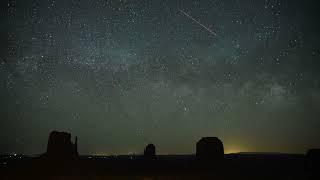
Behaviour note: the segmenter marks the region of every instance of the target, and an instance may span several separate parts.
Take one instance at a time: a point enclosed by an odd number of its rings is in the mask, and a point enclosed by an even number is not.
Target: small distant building
[[[71,138],[71,134],[66,132],[64,132],[52,131],[49,136],[46,154],[45,154],[48,158],[63,159],[73,159],[78,157],[77,142],[77,136],[75,139],[75,143],[72,143]]]
[[[145,147],[144,152],[144,157],[148,159],[154,159],[156,156],[156,150],[155,145],[151,144],[149,144]]]
[[[219,138],[215,137],[203,137],[197,142],[196,147],[196,155],[197,159],[202,160],[220,160],[224,158],[224,147],[222,142]]]

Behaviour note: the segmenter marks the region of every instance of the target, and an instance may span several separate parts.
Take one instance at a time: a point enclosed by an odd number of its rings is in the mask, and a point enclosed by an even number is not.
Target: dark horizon
[[[46,152],[38,156],[28,157],[16,155],[7,157],[0,155],[0,166],[1,176],[10,179],[19,179],[22,177],[27,177],[31,179],[80,179],[99,179],[103,178],[110,179],[135,179],[139,180],[152,179],[213,179],[217,178],[230,179],[240,178],[251,179],[263,178],[272,179],[284,178],[293,179],[314,179],[319,175],[318,171],[320,156],[320,149],[311,149],[305,154],[256,154],[249,153],[225,154],[223,141],[218,137],[203,137],[195,143],[196,150],[195,154],[189,155],[157,155],[157,146],[151,143],[145,146],[143,154],[138,155],[98,156],[83,156],[79,155],[77,138],[72,142],[71,134],[67,132],[55,131],[51,131],[49,137]]]
[[[310,149],[314,149],[312,148],[306,149],[305,152],[298,153],[294,152],[283,152],[277,151],[279,152],[273,151],[238,151],[235,149],[228,149],[228,148],[224,150],[224,154],[227,155],[239,154],[240,155],[279,155],[283,154],[284,155],[306,155]],[[134,156],[143,156],[144,152],[143,151],[143,147],[141,147],[141,150],[137,152],[128,152],[127,154],[111,153],[104,152],[96,153],[87,153],[85,154],[81,153],[81,149],[78,149],[79,153],[79,156],[95,156],[100,157],[107,156],[111,157],[112,156],[129,156],[127,157]],[[156,156],[195,156],[196,154],[196,147],[194,147],[193,152],[189,153],[181,153],[183,154],[175,153],[162,153],[157,152]],[[42,152],[30,154],[26,154],[14,152],[8,152],[0,153],[0,155],[4,155],[17,156],[21,155],[28,156],[32,156],[36,157],[40,156],[44,154],[46,150],[46,147]],[[47,142],[45,145],[48,146]]]
[[[135,157],[146,156],[146,154],[152,154],[153,156],[172,157],[196,157],[199,153],[198,144],[205,139],[217,139],[221,145],[222,152],[218,152],[226,156],[234,157],[232,155],[240,155],[245,156],[247,155],[252,156],[257,156],[264,157],[281,155],[290,156],[296,155],[307,156],[312,149],[307,149],[305,153],[297,153],[275,152],[245,152],[235,151],[231,152],[225,149],[224,145],[222,140],[217,137],[203,137],[196,143],[194,148],[194,152],[186,154],[165,154],[157,152],[158,147],[154,144],[150,143],[146,145],[142,151],[138,152],[130,152],[127,154],[115,154],[107,153],[109,154],[104,153],[96,154],[98,153],[89,154],[85,154],[79,153],[78,143],[78,139],[77,135],[72,141],[72,136],[69,132],[59,131],[53,130],[49,135],[48,141],[47,143],[46,150],[41,153],[31,154],[21,154],[13,152],[0,154],[0,156],[8,156],[11,158],[18,158],[18,160],[21,156],[28,157],[34,157],[34,158],[46,156],[50,157],[52,153],[54,154],[63,152],[67,153],[70,149],[72,154],[73,154],[77,157],[127,157],[125,158]],[[208,142],[203,145],[207,146],[201,150],[213,153],[216,148],[208,149]],[[210,142],[209,144],[215,143],[214,142]],[[68,156],[74,157],[69,154]],[[148,148],[153,150],[147,150]],[[59,137],[56,135],[60,134]]]

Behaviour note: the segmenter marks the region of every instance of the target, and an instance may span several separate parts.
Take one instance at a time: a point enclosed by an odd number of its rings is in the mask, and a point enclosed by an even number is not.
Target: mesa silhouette
[[[67,179],[81,177],[81,179],[98,179],[102,177],[109,179],[211,179],[215,178],[224,179],[283,179],[312,179],[320,177],[318,172],[320,149],[310,149],[306,155],[302,154],[290,154],[246,153],[224,154],[224,149],[223,142],[217,137],[202,137],[196,144],[196,150],[195,154],[185,155],[156,155],[156,146],[153,144],[147,144],[142,155],[94,156],[78,155],[78,139],[76,136],[73,143],[71,134],[66,132],[52,131],[49,135],[46,153],[35,157],[21,156],[14,158],[6,158],[2,155],[1,162],[1,179],[21,179],[21,176],[33,179],[43,179],[43,177],[50,179]]]

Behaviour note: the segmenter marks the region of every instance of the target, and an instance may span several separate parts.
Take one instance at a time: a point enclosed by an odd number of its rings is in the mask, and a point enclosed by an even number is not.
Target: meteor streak
[[[182,10],[180,8],[179,11],[192,20],[204,28],[209,32],[214,35],[217,36],[217,34],[213,31],[204,25],[202,24],[191,16]]]

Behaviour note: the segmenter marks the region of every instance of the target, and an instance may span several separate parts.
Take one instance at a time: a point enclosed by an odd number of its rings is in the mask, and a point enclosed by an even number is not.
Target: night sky
[[[80,154],[118,154],[141,153],[146,143],[155,143],[158,154],[182,154],[195,152],[195,142],[204,136],[217,136],[223,140],[226,153],[242,151],[248,152],[275,152],[304,153],[308,149],[320,146],[320,44],[319,2],[313,0],[156,0],[9,0],[6,15],[1,17],[1,33],[6,35],[1,41],[0,84],[0,153],[18,153],[35,154],[45,152],[50,130],[66,131],[78,136],[79,150]]]

